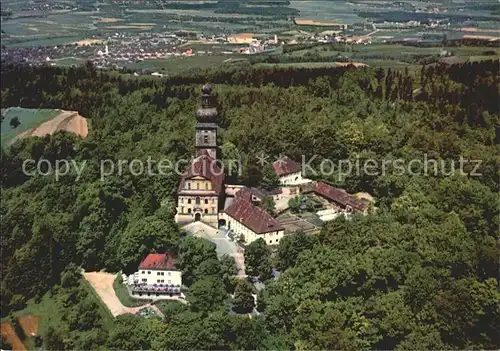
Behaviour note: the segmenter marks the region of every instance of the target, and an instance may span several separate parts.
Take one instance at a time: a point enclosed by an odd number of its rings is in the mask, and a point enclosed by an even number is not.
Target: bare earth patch
[[[323,21],[318,21],[307,19],[296,19],[295,22],[298,25],[318,26],[344,26],[344,24],[342,23],[333,22]]]
[[[74,111],[62,111],[62,113],[35,128],[29,129],[22,133],[21,133],[11,140],[10,144],[14,143],[17,140],[30,136],[40,136],[40,137],[54,133],[58,131],[65,131],[74,133],[85,138],[88,134],[88,129],[87,120],[76,112]]]
[[[29,336],[33,336],[37,335],[38,331],[40,318],[39,316],[29,315],[30,316],[26,316],[19,318],[19,322],[25,334]]]
[[[0,324],[0,329],[2,338],[4,338],[13,348],[13,350],[18,351],[22,351],[26,350],[26,348],[15,332],[14,328],[8,323],[5,322]]]
[[[134,314],[144,307],[152,307],[159,315],[163,317],[163,315],[157,307],[148,303],[138,307],[127,307],[122,304],[116,295],[113,287],[113,283],[117,274],[113,274],[104,272],[85,272],[84,277],[90,284],[103,302],[108,308],[114,317],[120,315],[129,313]]]
[[[123,20],[119,18],[113,18],[101,17],[97,17],[98,22],[105,23],[115,23],[121,21]]]
[[[95,44],[102,44],[102,40],[96,39],[84,39],[86,40],[82,40],[74,42],[73,43],[73,44],[77,44],[79,46],[83,46]]]

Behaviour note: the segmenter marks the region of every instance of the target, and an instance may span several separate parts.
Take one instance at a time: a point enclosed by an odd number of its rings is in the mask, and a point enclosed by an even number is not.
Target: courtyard
[[[216,245],[216,252],[219,257],[225,254],[231,256],[235,259],[238,270],[238,277],[245,277],[245,269],[243,252],[244,250],[228,238],[225,231],[211,227],[204,223],[198,221],[189,224],[183,227],[187,232],[198,237],[206,239],[212,242]]]

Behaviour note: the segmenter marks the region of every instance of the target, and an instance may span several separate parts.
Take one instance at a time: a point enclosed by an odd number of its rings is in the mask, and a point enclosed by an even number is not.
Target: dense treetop
[[[500,320],[498,283],[499,169],[499,61],[486,61],[453,66],[441,65],[423,67],[413,76],[407,72],[373,69],[241,69],[237,71],[215,71],[156,80],[97,71],[91,66],[67,69],[43,67],[2,67],[2,108],[14,106],[76,110],[91,121],[90,135],[84,140],[63,132],[42,138],[26,138],[2,153],[2,315],[23,307],[26,301],[52,290],[59,295],[78,294],[68,330],[53,331],[45,337],[52,345],[83,349],[103,345],[113,349],[226,349],[284,348],[317,349],[500,348]],[[295,159],[316,157],[310,165],[318,167],[322,159],[425,160],[444,161],[446,173],[425,175],[416,163],[415,174],[395,175],[390,166],[386,174],[343,174],[338,170],[329,175],[309,175],[353,192],[366,191],[376,197],[376,213],[329,222],[317,237],[306,237],[301,232],[283,240],[275,252],[264,252],[257,241],[246,254],[256,275],[266,281],[273,266],[281,271],[279,279],[268,281],[258,297],[259,317],[229,314],[228,295],[237,288],[238,306],[247,311],[251,305],[246,284],[235,285],[231,278],[235,273],[234,263],[227,257],[218,261],[213,244],[183,236],[173,220],[175,205],[173,197],[179,178],[174,172],[152,176],[136,176],[126,167],[101,179],[101,160],[176,159],[193,155],[195,114],[200,86],[206,80],[217,83],[214,90],[221,116],[223,158],[241,158],[244,173],[232,180],[267,186],[272,182],[265,170],[254,169],[253,161],[261,151],[275,157],[285,153]],[[79,312],[87,307],[86,297],[75,288],[60,287],[62,270],[71,264],[90,270],[133,270],[147,251],[177,250],[181,256],[181,268],[190,287],[189,307],[176,309],[165,323],[120,316],[112,332],[98,333],[99,321]],[[67,159],[86,166],[80,178],[74,170],[56,182],[55,176],[25,176],[21,167],[24,159]],[[446,175],[459,158],[481,161],[480,176]],[[71,326],[88,324],[83,338]],[[475,165],[467,164],[464,169],[469,174]],[[62,283],[71,280],[66,271]]]

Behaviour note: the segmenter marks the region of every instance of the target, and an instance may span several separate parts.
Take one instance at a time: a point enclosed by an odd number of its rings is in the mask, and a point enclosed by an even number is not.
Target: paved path
[[[184,226],[184,229],[196,236],[204,238],[213,242],[216,246],[217,253],[219,257],[225,254],[227,254],[235,258],[237,269],[238,267],[238,277],[245,277],[245,268],[243,250],[235,243],[228,239],[224,232],[210,226],[201,222],[194,222]]]
[[[114,317],[120,315],[129,313],[134,314],[144,307],[150,307],[153,309],[162,317],[164,316],[157,306],[148,303],[138,307],[127,307],[122,304],[116,295],[113,287],[113,283],[117,274],[114,274],[102,272],[85,272],[84,275],[85,279],[89,282],[101,299],[111,312]]]

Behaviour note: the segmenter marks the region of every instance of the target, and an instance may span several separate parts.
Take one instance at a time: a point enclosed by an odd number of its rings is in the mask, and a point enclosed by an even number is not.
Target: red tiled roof
[[[265,210],[252,204],[245,196],[247,193],[251,194],[245,187],[242,196],[236,196],[235,202],[227,208],[224,212],[231,217],[257,234],[262,234],[275,231],[284,230],[283,226]]]
[[[225,176],[223,170],[219,166],[216,161],[209,156],[205,153],[195,158],[182,177],[179,187],[179,191],[185,190],[184,185],[185,181],[192,178],[196,176],[200,176],[211,181],[212,185],[212,188],[218,195],[221,191]]]
[[[144,260],[139,264],[139,269],[146,269],[167,270],[177,270],[175,265],[177,257],[175,254],[169,253],[162,254],[148,254]]]
[[[325,183],[321,182],[316,182],[313,191],[317,194],[337,203],[344,207],[349,206],[356,210],[360,211],[364,211],[368,208],[368,204],[364,201],[358,199],[354,197],[342,189],[334,187]]]
[[[253,192],[248,188],[247,187],[243,187],[235,194],[235,198],[238,199],[242,198],[248,201],[251,201],[252,199]]]
[[[295,173],[300,171],[300,166],[296,162],[289,158],[289,157],[286,156],[273,163],[273,167],[277,175],[280,177],[290,174]]]

